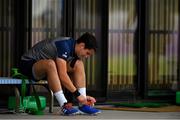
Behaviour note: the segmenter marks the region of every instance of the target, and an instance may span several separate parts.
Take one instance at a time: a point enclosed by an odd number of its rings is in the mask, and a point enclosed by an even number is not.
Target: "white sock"
[[[86,88],[84,87],[82,88],[78,88],[79,93],[82,95],[86,97]],[[79,106],[82,106],[84,104],[79,103]]]
[[[67,103],[67,100],[64,95],[62,90],[59,91],[55,93],[54,94],[54,95],[56,98],[58,102],[61,107],[65,104],[63,103]]]
[[[84,87],[82,88],[78,88],[79,93],[84,96],[86,97],[86,88]]]

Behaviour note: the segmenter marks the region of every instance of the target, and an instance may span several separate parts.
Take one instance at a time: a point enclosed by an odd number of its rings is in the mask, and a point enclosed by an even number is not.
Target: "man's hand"
[[[87,104],[91,106],[95,106],[94,105],[96,101],[96,99],[94,97],[90,96],[86,96],[87,100]]]
[[[88,103],[87,102],[87,100],[85,96],[81,95],[77,97],[77,101],[78,99],[79,103],[84,104]]]
[[[79,103],[84,104],[91,105],[89,106],[94,106],[95,102],[96,104],[96,99],[94,97],[90,96],[86,96],[86,98],[82,95],[81,95],[77,97],[77,101],[78,99]]]

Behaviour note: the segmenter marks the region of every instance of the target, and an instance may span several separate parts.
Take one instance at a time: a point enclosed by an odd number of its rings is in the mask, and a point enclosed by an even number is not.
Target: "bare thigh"
[[[41,60],[39,61],[38,61],[34,64],[32,70],[33,68],[33,72],[34,78],[36,78],[38,80],[45,78],[47,74],[47,72],[49,65],[50,62],[54,60]]]

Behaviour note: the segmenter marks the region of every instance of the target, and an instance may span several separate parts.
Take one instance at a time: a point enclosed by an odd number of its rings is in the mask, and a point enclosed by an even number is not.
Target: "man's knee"
[[[74,66],[74,70],[83,68],[84,66],[84,64],[82,60],[77,60]]]
[[[69,73],[74,72],[79,70],[83,70],[84,69],[84,65],[82,60],[75,60],[77,61],[73,63],[73,65],[72,67],[70,62],[69,64],[68,62],[67,69]]]
[[[55,68],[56,66],[56,64],[54,60],[50,59],[46,61],[46,65],[45,66],[49,69]]]

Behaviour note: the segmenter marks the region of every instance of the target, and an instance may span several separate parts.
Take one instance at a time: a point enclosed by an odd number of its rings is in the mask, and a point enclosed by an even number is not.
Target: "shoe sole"
[[[80,111],[79,110],[79,114],[82,115],[97,115],[101,113],[101,111],[95,113],[89,114],[91,113],[87,113]]]
[[[80,112],[75,112],[77,113],[67,114],[61,113],[61,115],[66,116],[72,116],[80,114],[78,113]]]

